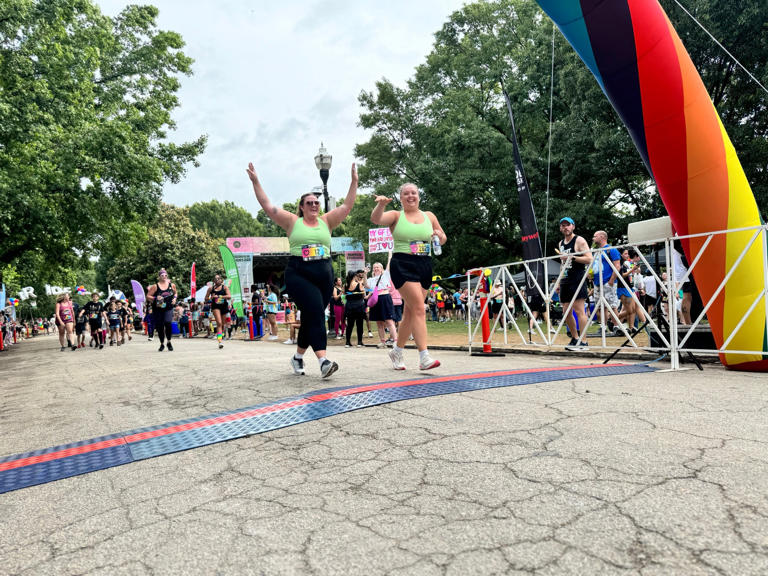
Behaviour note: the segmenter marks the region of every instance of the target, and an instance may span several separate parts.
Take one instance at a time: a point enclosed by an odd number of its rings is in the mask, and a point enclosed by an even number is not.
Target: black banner
[[[502,89],[506,102],[512,129],[512,137],[516,174],[516,178],[519,200],[521,237],[524,260],[535,260],[543,258],[540,236],[532,203],[531,196],[518,146],[514,119],[510,99],[506,90],[502,84]],[[526,286],[528,294],[539,292],[535,287],[536,283],[540,286],[543,293],[547,291],[543,263],[530,264],[531,274],[526,274]]]

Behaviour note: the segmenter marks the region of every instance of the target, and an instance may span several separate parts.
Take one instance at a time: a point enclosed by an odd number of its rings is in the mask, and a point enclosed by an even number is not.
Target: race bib
[[[319,260],[324,259],[329,257],[326,248],[321,244],[313,244],[309,245],[302,245],[302,257],[304,261],[308,261]]]
[[[413,241],[410,244],[410,248],[411,254],[419,256],[429,256],[431,253],[431,242]]]

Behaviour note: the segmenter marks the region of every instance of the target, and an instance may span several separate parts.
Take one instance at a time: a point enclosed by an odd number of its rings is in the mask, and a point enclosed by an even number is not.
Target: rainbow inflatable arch
[[[652,176],[678,235],[683,236],[761,226],[762,222],[755,199],[733,147],[702,81],[681,41],[657,0],[537,0],[542,9],[550,16],[593,74],[624,123]],[[682,242],[688,261],[692,262],[702,252],[693,274],[704,303],[712,299],[730,272],[730,277],[707,312],[715,342],[720,348],[753,306],[752,312],[727,346],[729,350],[768,352],[766,339],[765,266],[765,248],[761,236],[752,245],[735,271],[730,271],[754,236],[754,231],[714,235],[708,246],[702,251],[706,236]],[[768,371],[768,354],[726,354],[720,354],[720,361],[727,367],[741,370]],[[756,307],[752,305],[762,293],[762,300]]]

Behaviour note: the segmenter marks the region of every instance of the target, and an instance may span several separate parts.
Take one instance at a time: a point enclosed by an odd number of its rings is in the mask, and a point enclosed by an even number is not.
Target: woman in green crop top
[[[391,230],[394,242],[394,252],[390,265],[390,275],[395,288],[400,292],[404,305],[403,317],[399,327],[397,341],[388,353],[395,370],[404,370],[403,349],[412,333],[419,352],[419,369],[424,370],[438,367],[440,362],[430,357],[427,347],[427,333],[424,303],[427,291],[432,281],[432,239],[435,235],[440,244],[445,244],[447,238],[436,217],[432,212],[424,212],[419,209],[419,190],[415,184],[407,183],[400,187],[400,200],[403,207],[402,211],[385,211],[385,207],[393,199],[383,196],[376,196],[376,206],[371,215],[372,222],[379,226],[388,226]]]
[[[285,273],[286,289],[301,312],[301,324],[297,340],[297,350],[290,362],[295,374],[305,374],[303,358],[307,349],[311,346],[319,361],[322,377],[327,378],[338,369],[338,365],[326,358],[327,336],[325,325],[325,310],[330,301],[334,279],[331,261],[331,231],[347,217],[355,201],[358,182],[356,164],[351,165],[351,181],[347,195],[343,204],[325,214],[320,215],[320,202],[314,193],[303,194],[298,203],[297,213],[293,214],[272,204],[261,185],[252,163],[249,163],[247,171],[257,199],[266,214],[288,234],[291,255]]]

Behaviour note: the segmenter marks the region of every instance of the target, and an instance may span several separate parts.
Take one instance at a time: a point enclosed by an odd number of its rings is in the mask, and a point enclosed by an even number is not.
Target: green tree
[[[0,264],[12,263],[29,251],[41,256],[43,272],[54,278],[57,267],[68,267],[84,256],[110,251],[116,254],[134,249],[136,236],[159,202],[163,182],[178,182],[205,147],[205,137],[178,145],[167,141],[167,131],[176,128],[170,114],[179,104],[176,94],[180,86],[179,74],[190,75],[192,60],[183,54],[183,39],[176,33],[156,29],[156,7],[128,5],[114,20],[104,16],[92,0],[7,0],[0,4]]]
[[[221,239],[232,237],[264,236],[261,223],[245,209],[230,201],[220,202],[216,200],[206,202],[199,202],[189,206],[189,217],[192,225],[196,228],[205,230],[212,238]]]
[[[220,254],[218,250],[219,241],[212,238],[207,232],[192,225],[189,216],[189,209],[162,204],[156,220],[149,228],[146,242],[135,254],[124,256],[113,261],[107,271],[106,280],[114,288],[118,288],[129,294],[131,290],[130,279],[138,280],[145,288],[156,281],[158,271],[162,268],[166,269],[182,297],[189,296],[191,265],[195,261],[198,286],[210,281],[216,273],[224,273]]]

